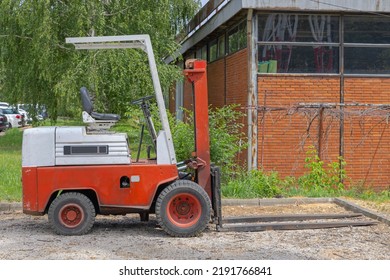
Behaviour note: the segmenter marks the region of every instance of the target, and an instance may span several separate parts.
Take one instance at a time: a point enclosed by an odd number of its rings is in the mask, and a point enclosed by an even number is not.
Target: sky
[[[208,0],[201,0],[202,6],[206,5],[205,4],[206,2],[207,4]]]

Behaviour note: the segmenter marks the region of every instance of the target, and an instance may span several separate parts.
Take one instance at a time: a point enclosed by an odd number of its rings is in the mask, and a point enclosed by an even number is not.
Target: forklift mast
[[[197,183],[204,188],[210,198],[212,198],[211,181],[210,147],[209,130],[208,107],[208,95],[207,82],[206,61],[200,60],[192,59],[186,61],[186,69],[184,70],[184,74],[188,80],[193,86],[193,93],[194,97],[193,104],[194,108],[195,142],[195,161],[192,165],[196,171]]]

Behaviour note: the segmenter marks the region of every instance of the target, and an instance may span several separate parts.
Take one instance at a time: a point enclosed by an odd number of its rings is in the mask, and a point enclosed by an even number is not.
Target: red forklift
[[[63,235],[84,235],[92,229],[96,215],[124,215],[130,213],[138,213],[142,221],[147,221],[150,214],[155,214],[160,227],[171,236],[180,237],[198,236],[210,222],[219,223],[221,218],[220,179],[219,168],[211,165],[210,158],[206,61],[188,60],[184,74],[194,86],[195,146],[194,157],[177,164],[175,152],[150,39],[148,35],[122,36],[66,38],[66,42],[74,45],[76,49],[107,49],[130,48],[142,49],[147,56],[157,104],[162,129],[157,133],[150,114],[149,105],[150,97],[144,97],[133,103],[141,105],[153,143],[152,148],[157,156],[143,159],[131,157],[127,135],[123,133],[114,133],[110,129],[121,117],[115,114],[99,113],[95,111],[87,88],[83,87],[80,92],[83,109],[82,115],[85,126],[63,127],[58,126],[24,129],[22,158],[23,212],[32,215],[48,215],[49,222],[56,233]],[[182,171],[188,168],[193,170],[191,178],[181,179]]]

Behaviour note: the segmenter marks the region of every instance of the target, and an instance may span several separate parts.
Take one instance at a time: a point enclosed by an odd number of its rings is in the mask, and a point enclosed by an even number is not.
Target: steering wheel
[[[148,95],[150,96],[146,96],[138,99],[131,102],[131,104],[142,104],[146,101],[154,98],[156,96],[152,95]]]

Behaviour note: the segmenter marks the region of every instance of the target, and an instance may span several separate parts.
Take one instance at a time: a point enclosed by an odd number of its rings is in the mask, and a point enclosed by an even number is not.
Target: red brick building
[[[309,146],[314,146],[320,157],[326,162],[336,161],[341,155],[347,163],[346,170],[353,183],[380,188],[389,188],[390,168],[390,2],[377,0],[338,1],[334,0],[282,0],[278,1],[234,0],[227,1],[213,0],[208,3],[188,25],[187,36],[183,39],[181,51],[184,58],[199,58],[208,60],[209,102],[212,106],[222,106],[228,104],[240,104],[247,116],[244,121],[249,147],[244,157],[249,169],[259,168],[277,171],[282,176],[300,176],[304,171],[304,160]],[[177,86],[170,99],[170,107],[181,118],[180,107],[191,107],[191,95],[187,94],[190,89],[188,84]]]

